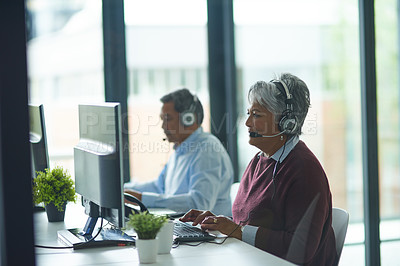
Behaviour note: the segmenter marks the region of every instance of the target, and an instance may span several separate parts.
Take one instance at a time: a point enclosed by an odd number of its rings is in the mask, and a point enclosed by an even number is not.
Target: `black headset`
[[[145,212],[149,211],[148,210],[146,206],[138,199],[134,196],[128,193],[124,192],[124,199],[132,203],[134,203],[138,205],[140,207],[140,211],[135,208],[131,208],[125,205],[125,212],[126,214],[130,214],[132,210],[136,213]]]
[[[275,79],[270,82],[274,83],[280,92],[285,95],[285,100],[286,108],[282,113],[281,120],[280,118],[279,125],[279,130],[284,133],[289,135],[293,135],[296,131],[298,126],[298,123],[293,111],[293,97],[289,90],[287,84],[281,80],[277,80]]]
[[[186,127],[192,126],[195,122],[196,120],[196,116],[195,114],[197,102],[198,101],[197,96],[194,95],[193,97],[193,101],[187,110],[180,113],[179,116],[181,124]]]

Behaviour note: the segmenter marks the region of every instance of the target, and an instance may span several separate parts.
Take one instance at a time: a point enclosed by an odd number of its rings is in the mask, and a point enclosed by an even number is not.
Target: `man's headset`
[[[280,118],[279,125],[279,130],[284,133],[290,135],[295,134],[296,130],[297,130],[298,124],[297,120],[293,112],[293,99],[292,95],[289,90],[287,85],[281,80],[274,80],[276,79],[269,81],[273,83],[274,83],[280,92],[285,95],[286,99],[285,100],[286,108],[282,113],[281,120]]]
[[[193,97],[193,101],[187,110],[180,113],[179,116],[181,124],[186,127],[192,126],[196,121],[196,117],[195,110],[196,112],[196,107],[198,100],[197,96],[194,95]]]

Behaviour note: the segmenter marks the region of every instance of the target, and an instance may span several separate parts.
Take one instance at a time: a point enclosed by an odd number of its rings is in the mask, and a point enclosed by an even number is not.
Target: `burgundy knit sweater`
[[[263,157],[258,154],[252,159],[244,173],[232,210],[235,223],[247,224],[259,227],[256,235],[255,246],[270,253],[295,263],[307,265],[337,265],[338,257],[336,252],[334,232],[331,226],[332,216],[332,208],[331,193],[326,175],[318,160],[303,142],[299,141],[298,143],[283,161],[277,167],[274,186],[272,180],[273,170],[276,163],[275,159]]]

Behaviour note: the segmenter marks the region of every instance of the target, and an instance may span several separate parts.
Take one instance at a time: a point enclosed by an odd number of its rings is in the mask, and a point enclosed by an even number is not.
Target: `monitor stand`
[[[116,246],[131,246],[135,245],[135,238],[116,228],[98,228],[97,231],[93,229],[98,218],[93,219],[92,217],[89,217],[84,229],[76,228],[70,229],[66,229],[58,231],[58,238],[67,245],[75,249],[80,249],[97,247]],[[98,234],[98,230],[102,230],[95,239],[91,239]]]
[[[81,235],[82,229],[76,228],[71,229],[67,229],[58,231],[58,238],[67,245],[73,247],[74,250],[80,249],[100,247],[119,246],[135,246],[135,238],[126,234],[122,231],[118,229],[110,228],[103,228],[99,235],[93,240],[89,241],[91,237]]]

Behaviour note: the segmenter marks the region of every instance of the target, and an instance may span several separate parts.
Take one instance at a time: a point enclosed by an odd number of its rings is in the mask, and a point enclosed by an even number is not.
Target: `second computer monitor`
[[[79,142],[74,148],[75,181],[77,193],[81,195],[83,199],[83,204],[89,217],[96,216],[104,218],[118,227],[124,227],[123,173],[121,122],[120,103],[105,103],[96,105],[79,105]]]
[[[32,178],[35,178],[38,171],[45,171],[46,168],[49,168],[49,162],[47,142],[45,121],[44,114],[44,109],[42,104],[39,105],[29,104],[29,115],[30,123],[29,138],[31,151],[32,171]]]

